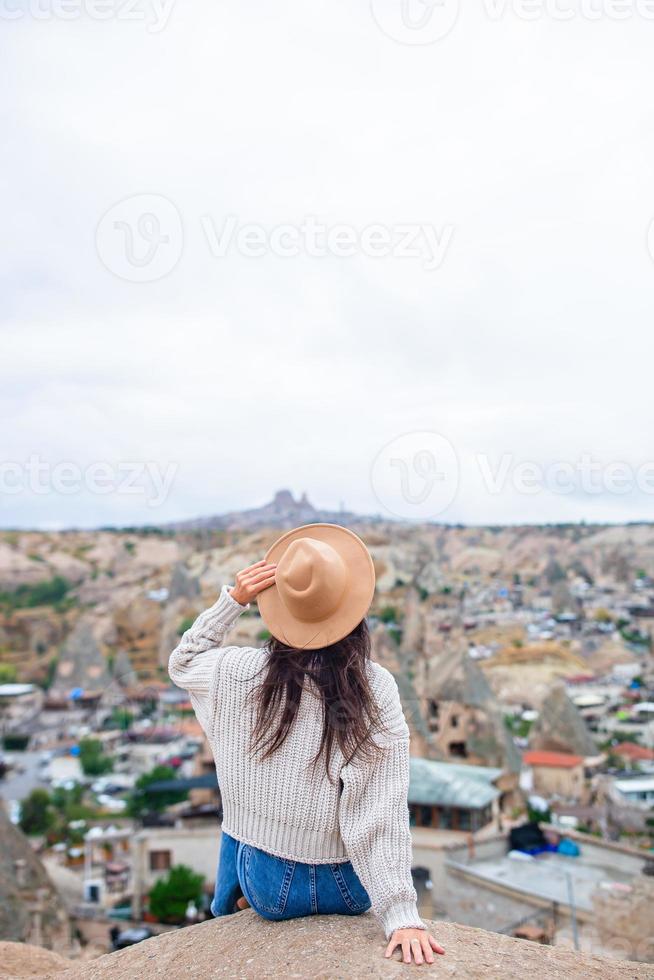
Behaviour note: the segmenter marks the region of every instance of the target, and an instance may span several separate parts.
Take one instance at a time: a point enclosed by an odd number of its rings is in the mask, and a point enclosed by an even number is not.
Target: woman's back
[[[329,778],[323,758],[316,760],[320,750],[323,722],[320,694],[308,680],[301,695],[295,720],[284,742],[273,754],[263,758],[261,752],[252,751],[252,736],[256,719],[255,689],[260,680],[269,655],[266,649],[223,648],[219,669],[216,673],[212,695],[214,726],[211,740],[223,803],[225,829],[245,839],[257,840],[258,846],[288,859],[316,863],[344,860],[347,854],[339,828],[339,807],[345,759],[338,744],[334,744],[329,764]],[[373,696],[380,709],[387,706],[395,685],[392,676],[380,665],[369,662],[368,670]],[[396,737],[409,737],[402,717],[395,719]]]

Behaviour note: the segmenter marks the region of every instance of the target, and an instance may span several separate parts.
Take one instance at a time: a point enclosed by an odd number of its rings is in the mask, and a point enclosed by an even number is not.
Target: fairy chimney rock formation
[[[575,704],[570,700],[562,683],[556,683],[543,702],[539,715],[531,731],[529,740],[530,748],[538,750],[555,751],[589,757],[597,755],[599,750]]]
[[[0,940],[21,943],[39,941],[45,945],[61,949],[67,946],[69,933],[68,918],[63,901],[51,881],[41,861],[33,849],[27,837],[11,823],[0,804]]]
[[[174,566],[172,571],[169,589],[169,601],[173,601],[180,598],[192,600],[196,599],[200,594],[200,586],[198,580],[192,576],[183,562],[177,562]]]

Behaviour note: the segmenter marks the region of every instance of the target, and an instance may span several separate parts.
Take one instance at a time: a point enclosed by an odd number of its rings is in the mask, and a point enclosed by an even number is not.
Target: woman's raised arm
[[[216,603],[201,614],[183,635],[179,644],[170,656],[168,668],[171,681],[189,693],[192,705],[204,729],[209,720],[209,695],[212,677],[221,659],[221,648],[231,627],[250,602],[259,592],[273,584],[275,568],[262,560],[238,573],[233,587],[224,586]]]

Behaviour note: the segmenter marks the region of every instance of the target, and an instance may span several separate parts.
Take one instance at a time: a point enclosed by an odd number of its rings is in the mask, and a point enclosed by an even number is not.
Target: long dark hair
[[[330,646],[312,650],[304,650],[290,647],[273,637],[266,644],[268,655],[261,682],[252,691],[255,703],[255,720],[252,736],[252,750],[260,753],[261,758],[267,758],[281,747],[291,730],[298,711],[302,693],[309,681],[321,702],[323,725],[320,746],[313,760],[314,767],[322,756],[330,779],[330,763],[335,742],[348,763],[356,756],[371,759],[378,750],[372,734],[382,729],[379,711],[370,686],[367,667],[370,656],[370,635],[364,619],[347,637]]]

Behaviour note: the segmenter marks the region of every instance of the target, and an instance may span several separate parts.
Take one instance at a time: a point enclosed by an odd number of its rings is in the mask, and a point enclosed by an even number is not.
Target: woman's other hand
[[[246,605],[254,599],[256,595],[274,584],[277,564],[267,563],[264,559],[236,573],[235,585],[228,591],[232,598],[241,605]]]
[[[401,947],[403,963],[415,962],[416,964],[433,963],[434,959],[433,953],[444,954],[445,950],[439,945],[433,936],[423,929],[406,928],[395,930],[386,949],[385,957],[390,959],[396,947]]]

